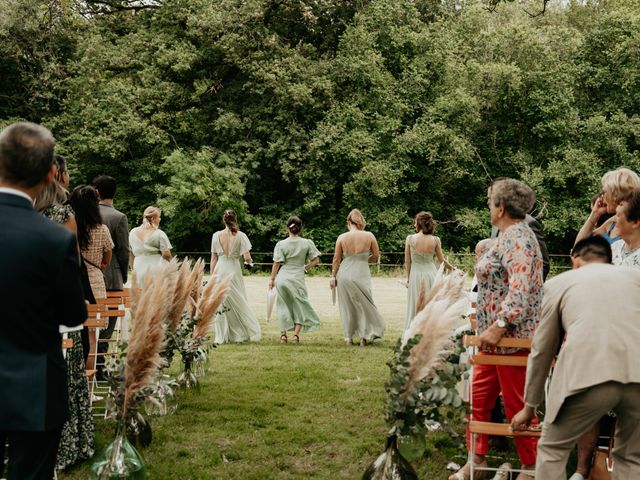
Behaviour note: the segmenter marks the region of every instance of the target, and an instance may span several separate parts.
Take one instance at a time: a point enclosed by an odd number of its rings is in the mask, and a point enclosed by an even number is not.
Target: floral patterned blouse
[[[543,289],[543,262],[539,246],[534,233],[525,222],[519,222],[503,231],[492,246],[476,265],[476,273],[478,281],[478,306],[477,311],[478,333],[481,333],[498,320],[504,320],[509,326],[504,336],[512,338],[531,338],[539,321],[541,309]],[[518,350],[513,348],[498,348],[497,353],[503,354],[512,353]]]
[[[612,263],[615,265],[624,266],[628,266],[634,268],[640,268],[640,248],[634,250],[629,252],[625,251],[625,243],[622,239],[614,242],[611,246],[612,250]]]

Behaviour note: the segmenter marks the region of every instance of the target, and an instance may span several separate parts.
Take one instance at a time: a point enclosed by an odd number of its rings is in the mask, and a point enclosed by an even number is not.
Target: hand
[[[602,195],[594,202],[589,218],[589,222],[593,223],[594,229],[598,221],[602,215],[607,213],[607,206]]]
[[[480,351],[490,352],[494,351],[497,344],[506,332],[506,328],[501,328],[494,325],[492,325],[487,329],[478,337],[480,342]]]
[[[329,284],[330,289],[334,289],[336,286],[336,279],[335,277],[331,277]]]
[[[510,430],[515,432],[516,431],[521,431],[526,430],[529,426],[532,420],[535,416],[535,408],[525,405],[513,418],[510,425]]]
[[[268,286],[269,290],[273,289],[275,285],[275,280],[271,278],[269,281]]]

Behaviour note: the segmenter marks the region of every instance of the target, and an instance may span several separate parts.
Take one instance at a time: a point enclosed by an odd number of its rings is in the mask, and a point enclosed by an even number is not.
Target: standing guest
[[[107,226],[103,224],[99,209],[97,192],[92,186],[80,185],[74,189],[69,198],[69,203],[73,209],[76,217],[78,242],[82,259],[87,269],[91,289],[95,299],[107,298],[103,272],[111,261],[113,245],[110,233]],[[90,351],[95,352],[96,339],[95,331],[89,332]],[[87,370],[95,369],[96,356],[89,356],[87,360]]]
[[[210,266],[211,272],[221,278],[231,276],[231,281],[221,311],[216,318],[215,327],[216,336],[215,343],[219,344],[233,342],[259,341],[261,337],[260,326],[256,317],[248,303],[239,259],[244,258],[245,265],[252,265],[252,259],[250,254],[251,244],[246,234],[239,229],[236,213],[228,208],[223,215],[224,229],[214,233],[212,237]]]
[[[63,470],[83,460],[91,458],[94,453],[94,425],[89,396],[88,382],[85,372],[86,358],[83,351],[84,335],[86,333],[87,355],[89,339],[87,329],[79,326],[77,330],[67,332],[68,338],[72,340],[73,346],[67,350],[66,354],[69,406],[69,417],[64,425],[58,450],[56,465],[56,469]],[[36,198],[34,204],[35,208],[46,217],[63,226],[76,235],[77,229],[73,210],[70,205],[61,203],[67,199],[66,191],[57,180],[53,180],[50,184],[41,191]]]
[[[511,425],[513,430],[525,429],[535,415],[535,409],[544,399],[544,387],[555,355],[560,348],[549,390],[542,434],[538,446],[538,455],[535,473],[537,478],[548,480],[565,480],[566,465],[570,452],[579,437],[608,411],[614,410],[617,416],[617,423],[613,453],[612,479],[623,480],[640,478],[640,372],[637,367],[637,346],[640,342],[640,271],[636,268],[612,266],[609,242],[599,235],[580,240],[572,251],[573,270],[554,277],[545,284],[542,317],[534,337],[527,371],[525,405],[513,419]]]
[[[380,256],[377,240],[373,234],[364,230],[366,224],[363,214],[357,209],[352,209],[347,218],[347,224],[348,232],[340,235],[337,240],[332,265],[332,277],[330,283],[330,288],[337,288],[340,314],[343,323],[345,343],[352,346],[354,336],[360,337],[360,346],[365,346],[367,342],[383,337],[385,327],[385,323],[372,299],[369,262],[377,262]]]
[[[422,211],[417,214],[414,219],[414,227],[417,233],[407,236],[405,244],[405,269],[407,277],[408,294],[404,330],[408,329],[416,314],[416,307],[422,287],[428,293],[437,273],[436,258],[439,264],[444,264],[447,269],[453,268],[444,257],[440,238],[434,235],[436,224],[431,213]]]
[[[490,189],[488,204],[490,212],[491,223],[499,229],[500,233],[495,242],[476,264],[478,283],[477,324],[481,352],[492,352],[503,355],[527,355],[516,349],[494,347],[502,337],[517,338],[531,338],[539,320],[542,297],[542,258],[539,245],[533,232],[524,220],[529,207],[533,204],[535,196],[530,187],[515,179],[502,179],[495,182]],[[473,365],[472,415],[475,421],[490,421],[492,410],[501,391],[506,412],[509,419],[524,406],[525,367],[486,365]],[[482,468],[487,466],[485,457],[488,452],[488,436],[478,435],[476,441],[475,458],[469,458],[468,463],[448,480],[464,480],[470,478],[470,461],[477,467]],[[536,456],[536,438],[517,437],[515,443],[522,470],[533,470]],[[516,480],[532,479],[525,473],[520,473]],[[467,448],[471,445],[470,435],[467,430]]]
[[[56,168],[53,161],[54,138],[47,129],[32,123],[16,123],[0,131],[0,248],[4,253],[0,258],[0,290],[8,301],[3,302],[3,312],[0,322],[0,383],[2,390],[0,397],[0,438],[9,439],[7,480],[49,480],[53,478],[57,451],[63,425],[68,416],[67,372],[61,349],[60,324],[72,327],[82,324],[87,316],[81,284],[76,241],[72,233],[38,214],[33,207],[33,198],[54,179]]]
[[[113,206],[113,200],[116,192],[117,184],[115,178],[105,175],[101,175],[93,179],[93,185],[100,199],[99,208],[103,223],[107,226],[114,244],[113,253],[114,258],[105,269],[103,273],[106,290],[120,292],[127,280],[129,257],[129,243],[128,239],[129,231],[127,217]],[[107,352],[109,345],[108,341],[112,336],[118,317],[110,317],[107,328],[100,332],[100,339],[104,342],[98,342],[97,351],[99,355]],[[98,367],[98,377],[102,376],[102,363]]]
[[[149,206],[144,211],[142,224],[132,229],[129,235],[130,257],[130,265],[136,274],[136,279],[139,287],[144,284],[144,279],[147,274],[153,274],[153,271],[162,266],[165,261],[171,260],[171,252],[172,246],[166,234],[159,227],[161,219],[161,210],[153,206]]]
[[[608,222],[601,223],[602,217],[608,214],[611,215],[615,214],[618,204],[633,191],[640,189],[640,176],[628,168],[622,167],[604,174],[601,180],[602,193],[598,199],[593,203],[591,212],[578,234],[576,238],[576,243],[582,239],[595,234],[604,236],[611,243],[619,239],[614,232],[615,221],[612,217]]]
[[[317,329],[320,323],[319,317],[309,302],[304,276],[305,272],[319,263],[320,254],[313,241],[299,236],[302,229],[302,220],[296,216],[291,216],[287,221],[286,227],[289,237],[278,242],[274,250],[273,265],[268,289],[277,288],[277,312],[281,333],[280,341],[286,344],[288,340],[287,331],[294,330],[293,342],[298,343],[300,332],[309,332]]]

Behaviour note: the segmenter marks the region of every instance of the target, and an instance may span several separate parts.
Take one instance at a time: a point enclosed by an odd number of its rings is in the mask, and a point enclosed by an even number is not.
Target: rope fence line
[[[388,263],[382,262],[371,265],[376,265],[380,268],[404,268],[404,252],[380,252],[381,259],[387,259],[395,257],[397,259],[395,263]],[[571,269],[570,255],[566,254],[550,254],[550,259],[551,269],[561,271]],[[465,265],[471,265],[475,264],[475,254],[471,253],[450,253],[444,256],[449,258],[452,264],[461,263]],[[251,253],[254,260],[254,265],[262,267],[272,267],[273,261],[255,261],[256,258],[267,258],[271,260],[273,252],[264,252],[252,251]],[[189,252],[175,252],[176,257],[203,258],[208,265],[211,252],[195,251]],[[325,257],[333,258],[334,252],[327,252],[320,255],[321,259]],[[327,262],[320,261],[319,266],[331,267],[331,261]]]

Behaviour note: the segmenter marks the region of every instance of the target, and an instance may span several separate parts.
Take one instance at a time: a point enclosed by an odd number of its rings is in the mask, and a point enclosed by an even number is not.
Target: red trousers
[[[472,399],[472,420],[490,422],[492,410],[496,404],[497,398],[501,390],[506,414],[509,420],[524,407],[524,390],[526,378],[526,367],[486,365],[473,365]],[[515,437],[514,439],[518,455],[522,465],[532,465],[536,463],[536,451],[538,439],[531,437]],[[488,435],[475,435],[475,453],[485,455],[489,452]],[[471,447],[471,439],[467,426],[467,449]],[[518,352],[511,355],[518,356],[526,356],[529,352]],[[536,419],[531,423],[538,423]]]

